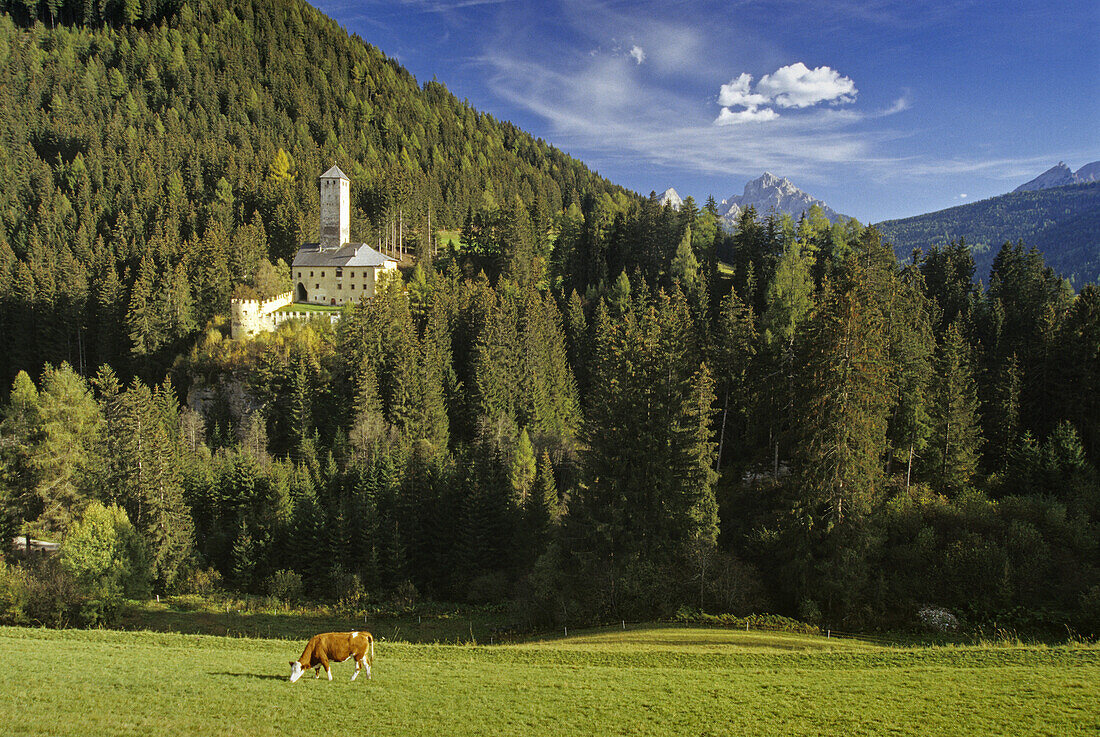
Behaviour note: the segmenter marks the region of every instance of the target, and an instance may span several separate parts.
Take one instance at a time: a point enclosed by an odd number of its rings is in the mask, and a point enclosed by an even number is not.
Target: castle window
[[[300,271],[297,274],[298,278],[301,278],[302,274]]]
[[[349,278],[354,278],[354,271],[350,271],[352,272],[349,272]]]
[[[342,268],[337,268],[336,271],[336,277],[341,278],[342,276]]]
[[[310,271],[310,277],[313,277],[314,276],[314,272],[312,271]]]
[[[319,284],[315,284],[315,289],[319,289]]]
[[[354,290],[355,288],[355,284],[353,283],[350,284],[350,289]]]
[[[337,289],[340,290],[342,290],[342,283],[338,283],[337,285]]]
[[[320,274],[321,278],[323,278],[325,277],[325,273],[323,270]]]

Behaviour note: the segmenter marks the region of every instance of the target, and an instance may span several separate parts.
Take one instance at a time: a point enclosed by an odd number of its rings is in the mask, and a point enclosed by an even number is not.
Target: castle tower
[[[336,250],[350,241],[350,180],[336,165],[320,176],[320,250]]]

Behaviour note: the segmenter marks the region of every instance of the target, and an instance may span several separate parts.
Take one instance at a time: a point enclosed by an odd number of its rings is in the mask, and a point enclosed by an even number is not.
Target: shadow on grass
[[[221,671],[219,672],[212,672],[207,675],[216,676],[230,676],[239,678],[243,678],[263,680],[276,680],[283,681],[288,680],[288,676],[273,675],[269,674],[235,672]]]

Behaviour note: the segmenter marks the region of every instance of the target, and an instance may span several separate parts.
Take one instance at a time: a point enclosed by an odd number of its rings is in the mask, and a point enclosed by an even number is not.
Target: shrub
[[[1080,596],[1080,625],[1085,632],[1092,635],[1100,635],[1100,585],[1095,585]]]
[[[75,625],[102,623],[101,617],[108,611],[96,612],[95,607],[87,608],[88,599],[81,585],[60,563],[55,556],[39,559],[27,572],[27,583],[24,610],[27,622],[57,628]],[[109,613],[118,612],[116,608]]]
[[[466,598],[469,603],[476,604],[485,604],[504,601],[509,593],[509,583],[506,575],[501,572],[490,572],[478,576],[471,580],[467,587]]]
[[[291,570],[282,569],[277,571],[268,579],[267,592],[272,597],[288,604],[296,602],[301,599],[303,591],[303,580],[299,574]]]
[[[803,598],[799,604],[798,613],[799,618],[804,621],[814,625],[820,625],[822,620],[822,615],[819,606],[813,599],[807,598]]]
[[[130,522],[124,510],[114,505],[108,508],[94,501],[86,510],[80,521],[73,525],[62,546],[60,558],[62,567],[84,586],[91,598],[107,602],[124,597],[133,598],[148,598],[150,591],[150,570],[149,557],[141,537]]]
[[[366,594],[358,575],[349,571],[342,565],[338,563],[332,569],[328,577],[328,588],[327,595],[332,599],[338,602],[345,608],[353,608],[359,605],[360,601],[366,598]]]
[[[207,596],[223,591],[223,584],[222,574],[212,567],[204,569],[195,569],[190,571],[182,583],[181,593]]]
[[[0,560],[0,622],[7,624],[27,624],[27,619],[25,611],[28,597],[28,585],[26,573],[23,569],[17,566],[9,565]]]
[[[730,614],[708,614],[683,605],[668,621],[684,624],[733,627],[741,629],[746,627],[774,631],[781,631],[805,634],[821,634],[821,629],[817,626],[776,614],[753,614],[741,617]]]
[[[927,606],[918,611],[917,615],[922,627],[927,630],[932,632],[941,633],[953,632],[958,629],[959,623],[956,617],[950,612],[944,609]]]

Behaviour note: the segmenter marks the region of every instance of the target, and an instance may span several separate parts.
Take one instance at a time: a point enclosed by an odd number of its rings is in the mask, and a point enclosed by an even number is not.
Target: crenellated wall
[[[254,335],[259,332],[271,331],[274,327],[274,321],[271,316],[273,312],[292,302],[293,292],[288,292],[266,300],[243,300],[235,299],[231,300],[231,337],[235,339]]]

